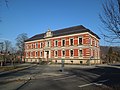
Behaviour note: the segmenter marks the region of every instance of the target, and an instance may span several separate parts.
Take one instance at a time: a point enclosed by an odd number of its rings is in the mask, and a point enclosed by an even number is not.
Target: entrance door
[[[45,57],[46,61],[48,61],[49,55],[49,51],[45,51]]]

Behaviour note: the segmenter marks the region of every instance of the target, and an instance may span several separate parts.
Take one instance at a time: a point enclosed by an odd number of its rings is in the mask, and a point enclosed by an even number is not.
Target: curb
[[[32,67],[36,65],[30,65],[32,66],[23,67],[25,68],[20,68],[8,71],[2,72],[1,71],[0,76],[3,75],[16,72],[19,71],[27,69]]]
[[[28,80],[15,89],[15,90],[19,90],[21,88],[31,80],[31,78],[28,79]]]
[[[108,65],[102,65],[104,66],[100,65],[102,66],[99,65],[95,67],[108,67],[120,69],[120,66],[116,66]]]

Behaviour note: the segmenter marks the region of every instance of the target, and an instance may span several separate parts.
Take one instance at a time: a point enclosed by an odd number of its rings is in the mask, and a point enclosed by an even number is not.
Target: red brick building
[[[25,41],[25,61],[28,62],[39,62],[40,60],[45,61],[49,61],[57,63],[61,63],[61,60],[64,60],[65,63],[83,64],[86,64],[90,59],[90,63],[95,64],[101,63],[100,62],[100,53],[99,40],[100,38],[94,33],[90,30],[81,25],[80,26],[76,26],[62,29],[53,31],[49,30],[45,33],[39,34],[32,37]]]

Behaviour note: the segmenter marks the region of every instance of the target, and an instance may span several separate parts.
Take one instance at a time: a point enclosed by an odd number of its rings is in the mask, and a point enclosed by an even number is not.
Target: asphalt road
[[[60,72],[58,71],[60,67],[61,66],[53,65],[55,66],[48,65],[42,66],[37,65],[37,66],[30,68],[26,70],[21,71],[14,73],[12,73],[8,75],[0,77],[1,82],[0,83],[0,90],[37,90],[119,90],[120,86],[120,69],[118,68],[108,67],[104,66],[100,67],[92,67],[92,65],[89,69],[89,67],[85,68],[86,67],[82,68],[77,66],[78,67],[68,67],[70,66],[66,67],[65,65],[65,70],[64,72]],[[2,84],[2,80],[7,81],[7,80],[10,82],[3,82]],[[9,81],[10,79],[11,81],[11,82]],[[14,88],[9,88],[12,87]]]

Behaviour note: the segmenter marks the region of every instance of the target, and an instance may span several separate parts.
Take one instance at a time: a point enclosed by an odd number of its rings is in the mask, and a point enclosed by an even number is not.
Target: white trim
[[[89,35],[99,41],[99,39],[95,36],[90,33],[89,34]]]
[[[35,51],[35,58],[39,57],[38,56],[38,51]]]
[[[33,51],[30,52],[30,56],[32,59],[33,55]]]
[[[64,47],[66,46],[66,41],[64,37],[62,40],[61,38],[61,47]],[[65,41],[65,45],[63,46],[63,39]]]
[[[78,46],[74,46],[64,47],[60,46],[62,47],[50,47],[46,49],[56,50],[69,49],[73,49],[86,48],[93,48],[91,49],[95,48],[93,49],[99,49],[99,47],[92,46],[88,45],[82,45]],[[47,48],[45,47],[36,49],[30,49],[24,51],[30,51],[43,50]]]
[[[69,46],[74,46],[74,38],[69,38]],[[73,39],[73,45],[71,45],[71,39]]]
[[[78,36],[78,46],[79,46],[83,45],[83,36]],[[79,43],[79,38],[82,38],[82,44]]]
[[[64,38],[72,36],[74,36],[78,35],[76,36],[81,35],[87,34],[92,35],[88,32],[83,32],[85,33],[80,33],[67,35],[63,36],[52,37],[50,38],[37,40],[30,41],[24,42],[27,43],[40,41],[50,40],[53,39]]]
[[[43,51],[41,51],[40,50],[40,55],[41,59],[43,56],[42,55],[43,55]],[[42,52],[42,54],[41,53]]]
[[[58,50],[55,50],[54,53],[54,57],[57,58],[58,56]],[[57,55],[56,57],[56,53],[57,51]]]
[[[80,49],[78,49],[78,57],[81,58],[83,57],[83,51],[80,47]],[[80,57],[80,54],[80,50],[82,50],[82,53]]]
[[[66,54],[66,51],[64,49],[62,50],[61,51],[61,55],[62,53],[61,57],[64,58],[65,58]],[[63,52],[64,50],[64,55],[63,57]]]
[[[71,49],[69,50],[70,56],[70,58],[74,58],[74,49]],[[73,56],[71,56],[71,50],[73,51]]]
[[[59,40],[54,40],[54,47],[58,47],[58,41]],[[56,41],[57,41],[57,45],[56,46]]]
[[[38,46],[38,42],[35,43],[35,47],[37,50]]]
[[[51,44],[50,40],[46,40],[48,41],[45,41],[45,47],[51,47]]]
[[[40,42],[40,48],[44,47],[43,46],[43,42]]]

